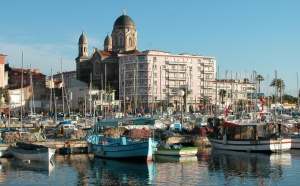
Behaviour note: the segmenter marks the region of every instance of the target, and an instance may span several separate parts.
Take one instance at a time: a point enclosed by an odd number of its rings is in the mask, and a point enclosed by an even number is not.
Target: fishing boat
[[[15,146],[10,147],[10,153],[17,159],[19,159],[29,161],[51,161],[56,151],[56,149],[49,148],[41,145],[30,144],[21,142],[17,142]]]
[[[194,156],[196,155],[198,151],[198,147],[183,147],[179,145],[172,145],[169,147],[163,146],[159,146],[155,152],[155,154],[160,155],[177,156]]]
[[[153,151],[157,144],[151,136],[141,138],[137,138],[133,136],[127,135],[121,135],[117,137],[111,137],[106,135],[101,132],[104,128],[110,127],[116,127],[118,130],[123,127],[128,126],[132,127],[141,125],[145,126],[146,125],[155,125],[155,119],[147,118],[135,117],[137,118],[116,118],[107,120],[103,120],[96,123],[95,128],[96,133],[88,137],[87,141],[89,150],[97,157],[105,158],[124,159],[141,159],[152,160],[153,155],[154,151]]]
[[[207,135],[210,142],[214,148],[219,149],[236,151],[273,152],[277,152],[286,151],[291,148],[291,138],[288,136],[280,136],[280,127],[282,126],[273,122],[260,122],[252,121],[239,123],[235,123],[226,121],[221,128],[221,133],[216,132],[216,131]]]

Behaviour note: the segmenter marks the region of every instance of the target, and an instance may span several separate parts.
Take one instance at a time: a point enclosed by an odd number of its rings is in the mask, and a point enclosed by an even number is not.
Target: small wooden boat
[[[155,154],[160,155],[177,156],[194,156],[196,155],[198,151],[198,147],[181,147],[178,145],[173,145],[168,148],[164,147],[165,146],[158,147],[156,151],[155,150]]]
[[[12,147],[10,147],[10,151],[13,156],[18,159],[24,160],[37,161],[51,161],[55,153],[56,149],[49,148],[41,145],[30,144],[21,142],[17,142],[16,146]]]
[[[160,155],[155,155],[155,158],[156,162],[162,163],[173,162],[182,162],[180,163],[187,162],[193,162],[198,161],[198,160],[197,156],[193,155],[194,156],[176,156]]]

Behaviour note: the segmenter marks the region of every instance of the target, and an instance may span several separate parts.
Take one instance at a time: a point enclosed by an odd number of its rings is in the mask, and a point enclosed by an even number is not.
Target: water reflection
[[[291,163],[291,155],[289,152],[279,153],[266,154],[262,153],[250,153],[244,152],[228,151],[213,149],[211,156],[211,163],[209,163],[208,170],[211,172],[219,172],[223,174],[225,179],[229,184],[231,180],[241,179],[239,180],[256,180],[258,184],[263,184],[267,181],[271,180],[275,183],[282,178],[283,172],[283,166],[290,165]]]
[[[159,155],[155,155],[155,162],[158,163],[163,163],[170,162],[168,163],[172,162],[174,163],[179,162],[197,162],[198,160],[197,156],[175,156]]]
[[[153,180],[156,176],[156,170],[155,163],[151,162],[145,163],[147,162],[127,162],[112,160],[102,159],[94,157],[92,165],[93,165],[92,169],[96,178],[95,184],[98,185],[143,185],[152,184]]]
[[[196,158],[189,159],[176,158],[164,157],[158,161],[150,162],[125,162],[96,158],[92,155],[83,154],[77,155],[56,155],[52,164],[39,162],[25,162],[18,160],[4,158],[0,159],[0,185],[75,185],[298,185],[298,175],[300,171],[300,150],[292,150],[288,152],[268,154],[240,152],[225,151],[208,148],[209,149],[199,149]]]

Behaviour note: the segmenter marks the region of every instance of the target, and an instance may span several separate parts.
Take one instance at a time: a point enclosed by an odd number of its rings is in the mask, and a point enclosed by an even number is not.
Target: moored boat
[[[173,162],[182,162],[180,163],[187,162],[193,162],[198,161],[198,160],[197,156],[176,156],[160,155],[155,155],[155,158],[156,162],[162,163]]]
[[[120,118],[118,119],[103,120],[96,123],[96,134],[92,135],[88,137],[87,142],[89,146],[90,151],[94,154],[94,156],[105,158],[122,159],[137,159],[137,158],[141,159],[152,160],[153,155],[156,144],[151,136],[140,138],[135,138],[132,136],[126,135],[122,135],[117,138],[109,137],[103,134],[99,133],[99,130],[105,127],[115,127],[120,128],[127,124],[132,125],[148,125],[146,124],[154,125],[156,120],[149,118]]]
[[[300,149],[300,134],[290,134],[292,144],[291,145],[291,149]]]
[[[198,147],[181,147],[178,145],[173,146],[168,148],[162,147],[158,147],[156,151],[155,150],[155,154],[160,155],[177,156],[194,156],[196,155],[198,151]]]
[[[286,136],[280,136],[280,126],[273,122],[254,122],[250,121],[252,122],[236,123],[224,122],[222,129],[222,133],[213,133],[208,135],[208,138],[212,144],[213,148],[226,150],[239,151],[270,152],[275,152],[286,151],[290,149],[292,143],[290,137]]]
[[[51,161],[56,151],[56,149],[49,148],[41,145],[29,144],[21,142],[17,142],[16,146],[14,146],[10,147],[10,152],[15,158],[23,160],[42,161]]]

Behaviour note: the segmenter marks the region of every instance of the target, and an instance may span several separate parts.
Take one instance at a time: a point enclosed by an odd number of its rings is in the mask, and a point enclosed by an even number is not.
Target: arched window
[[[132,39],[133,38],[129,37],[129,42],[128,40],[129,46],[132,46]]]
[[[123,45],[123,38],[121,37],[119,37],[119,45]]]

